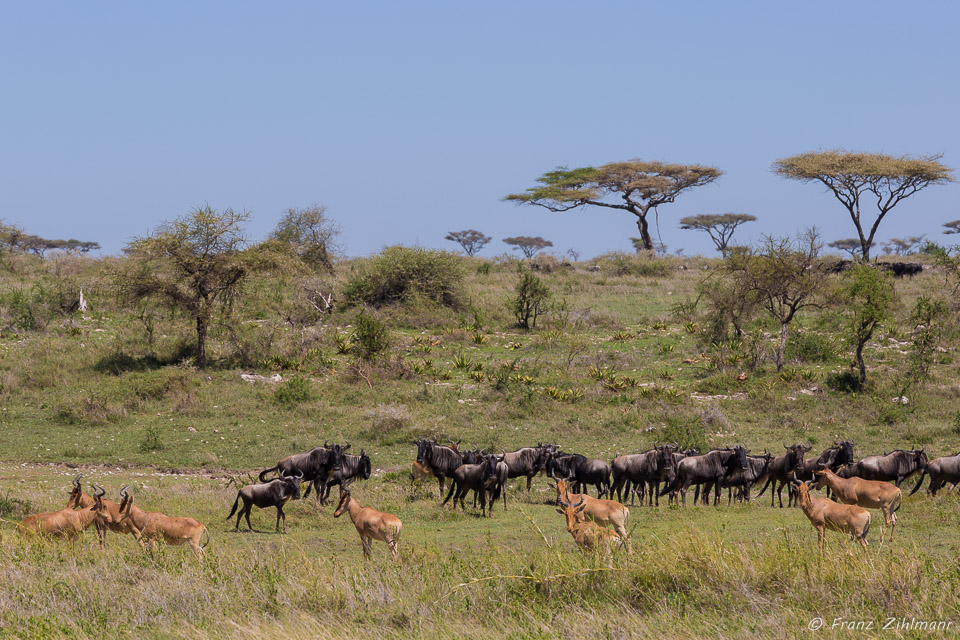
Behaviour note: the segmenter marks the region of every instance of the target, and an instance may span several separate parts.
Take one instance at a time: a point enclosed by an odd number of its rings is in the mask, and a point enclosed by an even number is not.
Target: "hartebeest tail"
[[[354,524],[360,537],[365,558],[371,557],[372,540],[377,539],[385,542],[389,548],[394,558],[398,558],[398,545],[403,523],[395,515],[378,511],[370,507],[363,507],[353,498],[349,487],[350,483],[341,483],[340,503],[334,513],[334,517],[338,518],[346,511]]]

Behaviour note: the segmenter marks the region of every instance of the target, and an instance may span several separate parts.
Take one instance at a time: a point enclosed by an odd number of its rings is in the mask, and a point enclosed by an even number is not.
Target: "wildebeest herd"
[[[616,456],[610,463],[563,450],[555,443],[540,443],[510,452],[491,453],[476,447],[464,451],[459,441],[442,444],[435,439],[417,439],[416,457],[411,470],[411,483],[431,477],[437,480],[442,501],[466,509],[465,499],[472,490],[482,516],[492,516],[498,499],[507,510],[507,486],[510,479],[525,478],[527,492],[538,474],[550,476],[559,509],[576,544],[586,549],[608,551],[612,548],[631,548],[626,525],[630,512],[625,503],[656,506],[662,496],[685,507],[688,490],[694,487],[694,503],[719,505],[722,489],[728,489],[727,503],[751,500],[754,487],[761,486],[757,498],[770,488],[771,506],[784,506],[782,492],[788,490],[787,508],[797,504],[818,531],[818,545],[822,551],[826,528],[845,533],[865,547],[872,516],[867,509],[879,509],[884,518],[881,544],[889,527],[892,540],[902,496],[900,484],[919,472],[920,477],[910,494],[917,492],[928,474],[930,496],[949,484],[947,495],[960,483],[960,453],[928,461],[925,449],[898,450],[855,460],[853,441],[836,441],[816,457],[808,456],[812,445],[785,444],[782,455],[754,455],[742,444],[703,452],[663,442],[644,452]],[[352,494],[351,483],[371,477],[371,461],[364,449],[357,455],[347,453],[351,445],[327,442],[307,452],[288,456],[259,474],[260,482],[240,488],[227,519],[236,518],[234,530],[238,531],[242,517],[251,531],[251,508],[277,508],[276,531],[286,531],[285,503],[315,493],[318,504],[325,504],[332,486],[341,488],[335,517],[348,513],[360,536],[364,555],[369,558],[373,539],[384,541],[396,558],[402,523],[397,516],[361,506]],[[84,493],[77,476],[65,508],[53,512],[29,516],[18,525],[21,533],[73,539],[93,524],[103,549],[107,531],[130,534],[151,551],[156,541],[190,545],[200,560],[203,554],[202,538],[209,536],[206,526],[196,520],[140,510],[126,485],[120,488],[120,504],[105,499],[105,490],[97,485],[92,496]],[[810,489],[826,489],[828,498],[813,498]],[[444,498],[447,479],[452,483]],[[597,498],[588,493],[593,486]]]

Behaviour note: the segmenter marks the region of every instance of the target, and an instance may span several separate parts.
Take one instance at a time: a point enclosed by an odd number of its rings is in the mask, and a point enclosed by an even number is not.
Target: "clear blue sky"
[[[711,164],[727,172],[721,180],[660,209],[660,234],[670,249],[713,253],[706,235],[677,229],[681,215],[745,211],[761,219],[743,229],[743,240],[817,224],[829,240],[855,235],[843,209],[819,187],[784,181],[768,171],[772,160],[808,150],[840,148],[891,153],[945,153],[945,163],[960,170],[960,138],[957,121],[960,5],[949,2],[551,2],[155,2],[5,2],[0,13],[0,120],[0,217],[40,236],[100,241],[106,253],[117,253],[129,239],[206,202],[216,208],[247,208],[255,218],[249,233],[255,240],[270,232],[284,209],[322,203],[341,224],[348,255],[365,255],[395,242],[454,249],[443,237],[450,230],[476,228],[496,238],[483,252],[491,256],[509,249],[498,240],[509,235],[543,235],[562,252],[573,246],[586,257],[611,249],[629,250],[637,229],[629,213],[589,209],[560,214],[502,202],[501,196],[528,188],[540,174],[558,165],[579,166],[633,158]],[[880,238],[924,233],[943,243],[940,224],[960,217],[960,183],[928,189],[902,204],[881,228]]]

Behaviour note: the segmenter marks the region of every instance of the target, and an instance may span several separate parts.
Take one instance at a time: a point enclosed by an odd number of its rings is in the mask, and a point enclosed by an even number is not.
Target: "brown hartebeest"
[[[811,498],[808,483],[798,481],[793,473],[794,483],[799,493],[799,502],[801,509],[817,531],[818,535],[818,547],[822,555],[826,529],[847,533],[865,548],[869,547],[865,537],[869,530],[871,518],[870,514],[866,509],[853,505],[838,504],[829,499],[821,498]]]
[[[551,485],[557,492],[559,501],[570,503],[583,500],[584,504],[583,514],[585,518],[591,520],[601,526],[613,528],[630,551],[630,544],[625,525],[629,517],[629,509],[618,501],[594,498],[586,494],[572,494],[568,492],[566,481],[562,479]]]
[[[584,498],[581,494],[579,502],[572,504],[560,499],[560,508],[555,510],[566,517],[567,530],[572,536],[577,545],[586,550],[596,550],[609,553],[612,545],[620,546],[624,545],[624,540],[615,532],[600,526],[593,522],[584,521],[583,514],[585,506]]]
[[[866,508],[876,508],[881,510],[885,521],[880,540],[882,546],[887,527],[890,526],[892,541],[897,520],[896,512],[900,507],[902,496],[901,490],[890,482],[866,480],[858,477],[852,477],[847,479],[839,477],[828,468],[824,467],[815,471],[817,490],[828,486],[839,502],[850,505],[855,505]]]
[[[104,507],[101,499],[106,491],[97,486],[92,505],[78,510],[68,507],[52,512],[31,515],[24,519],[18,526],[18,530],[25,536],[38,535],[74,540],[87,528],[102,517]]]
[[[105,549],[106,530],[116,533],[133,535],[140,545],[144,547],[144,542],[135,532],[129,520],[124,521],[120,513],[120,505],[110,500],[102,499],[103,507],[102,517],[97,519],[96,524],[100,548]],[[83,492],[78,480],[83,476],[78,476],[73,482],[74,486],[68,501],[68,507],[74,508],[78,506],[82,508],[93,503],[93,498]],[[125,485],[119,490],[122,496],[129,485]]]
[[[360,537],[365,558],[370,558],[373,539],[384,541],[389,548],[394,558],[398,558],[398,546],[402,525],[401,521],[395,515],[378,511],[370,507],[364,507],[352,498],[348,483],[343,483],[341,487],[339,504],[333,517],[338,518],[346,511],[349,515]]]
[[[121,523],[129,523],[134,532],[134,536],[139,540],[144,536],[147,540],[147,548],[152,554],[156,540],[162,540],[171,545],[190,544],[198,560],[202,561],[204,545],[200,545],[203,534],[207,533],[207,545],[209,541],[209,534],[205,525],[192,518],[184,517],[173,517],[157,512],[147,512],[134,505],[134,498],[126,492],[126,487],[120,492],[123,497],[120,505]]]

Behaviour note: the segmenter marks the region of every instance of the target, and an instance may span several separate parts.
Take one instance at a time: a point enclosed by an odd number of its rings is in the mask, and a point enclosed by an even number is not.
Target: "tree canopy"
[[[327,214],[326,206],[313,205],[303,209],[291,208],[287,210],[270,236],[274,240],[288,244],[306,265],[315,270],[332,271],[334,258],[338,250],[337,239],[341,233],[339,227]]]
[[[637,217],[637,226],[646,249],[653,250],[654,244],[649,232],[647,213],[660,205],[674,202],[681,193],[694,187],[711,183],[724,174],[718,169],[710,166],[677,164],[635,159],[624,162],[614,162],[595,167],[568,168],[559,167],[542,175],[537,181],[541,185],[527,189],[524,193],[507,195],[504,200],[539,206],[555,212],[561,212],[588,205],[628,211]]]
[[[530,258],[534,257],[536,253],[545,248],[554,246],[552,242],[541,237],[517,236],[502,239],[504,243],[514,246],[514,249],[520,250],[526,258]]]
[[[457,242],[468,256],[473,256],[492,240],[492,238],[476,230],[450,231],[445,237],[446,240]]]
[[[883,154],[831,150],[816,152],[809,152],[777,160],[773,165],[773,172],[785,178],[808,182],[821,182],[847,210],[857,230],[863,259],[868,260],[878,227],[885,216],[901,201],[929,186],[954,181],[953,170],[940,163],[941,155],[917,156],[894,156]],[[872,223],[862,220],[861,200],[867,193],[876,198],[876,217]]]
[[[854,259],[858,253],[862,254],[862,246],[859,239],[855,238],[847,238],[845,239],[841,239],[830,242],[827,246],[831,248],[846,252]],[[870,247],[874,246],[872,243]]]
[[[946,229],[942,232],[948,235],[952,234],[956,234],[960,233],[960,220],[955,220],[942,224]]]
[[[686,230],[697,230],[706,231],[722,255],[726,257],[729,243],[736,228],[742,224],[756,220],[755,216],[748,214],[727,213],[723,214],[705,214],[685,217],[680,220],[680,228]]]

